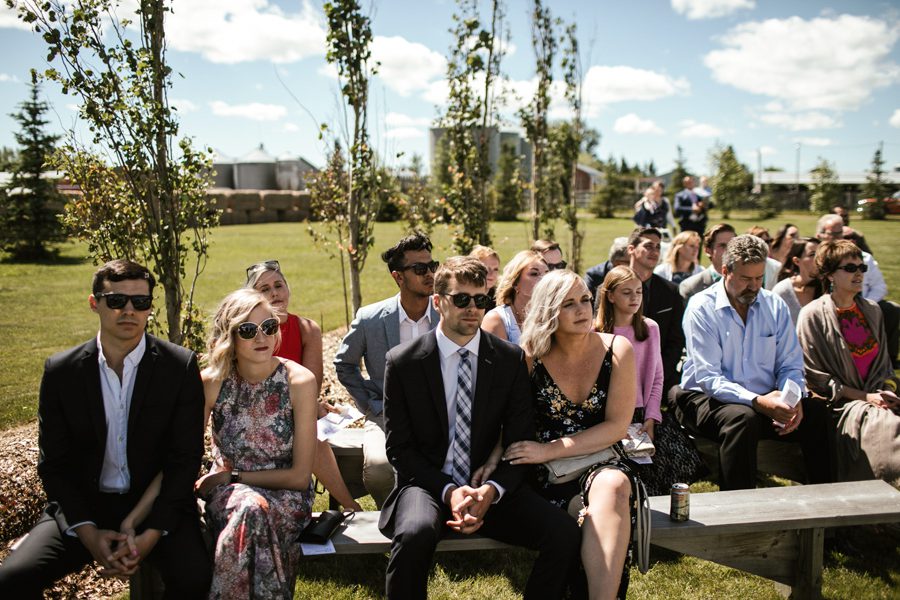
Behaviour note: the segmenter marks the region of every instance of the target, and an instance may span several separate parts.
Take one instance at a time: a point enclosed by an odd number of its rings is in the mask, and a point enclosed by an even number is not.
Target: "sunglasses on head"
[[[413,270],[414,274],[418,276],[424,276],[429,270],[432,274],[436,271],[440,263],[434,260],[427,263],[419,262],[403,266],[397,269],[399,271]]]
[[[109,309],[123,309],[130,300],[135,310],[141,311],[150,310],[153,299],[151,295],[129,295],[121,293],[111,292],[108,292],[95,295],[96,299],[104,298]]]
[[[559,270],[565,269],[567,266],[567,262],[563,260],[557,263],[547,263],[548,271]]]
[[[280,264],[278,260],[269,260],[263,262],[257,263],[247,267],[246,272],[247,277],[249,278],[251,274],[257,271],[264,270],[271,270],[280,272]]]
[[[279,321],[275,318],[269,318],[258,324],[251,322],[245,322],[237,326],[236,330],[239,337],[245,340],[251,340],[255,338],[260,330],[267,336],[273,336],[279,331]]]
[[[865,274],[868,270],[868,265],[864,264],[846,264],[837,268],[840,270],[842,270],[848,273],[855,273],[858,271]]]
[[[474,300],[475,308],[484,310],[489,307],[492,299],[486,294],[477,294],[473,295],[466,293],[458,293],[456,294],[441,294],[452,299],[454,306],[461,309],[468,308],[472,300]]]

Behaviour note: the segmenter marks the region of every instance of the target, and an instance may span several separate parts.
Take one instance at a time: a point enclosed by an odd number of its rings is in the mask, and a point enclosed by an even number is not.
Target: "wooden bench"
[[[758,575],[773,580],[781,593],[800,599],[821,597],[824,528],[900,522],[900,493],[883,480],[771,488],[698,494],[691,495],[690,519],[684,523],[669,520],[669,496],[651,497],[652,544]],[[360,512],[343,524],[332,539],[337,554],[388,553],[391,542],[377,530],[378,512]],[[502,543],[476,535],[469,536],[449,535],[438,544],[437,551],[481,550],[507,547]]]

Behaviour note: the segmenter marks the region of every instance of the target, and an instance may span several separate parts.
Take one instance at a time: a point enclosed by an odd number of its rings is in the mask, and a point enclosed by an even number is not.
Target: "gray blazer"
[[[392,348],[400,344],[399,313],[399,294],[384,300],[360,308],[343,339],[334,359],[334,364],[338,379],[353,398],[359,410],[370,416],[381,415],[383,404],[383,388],[386,354]],[[440,316],[430,303],[429,308],[432,329],[437,325]],[[369,379],[363,377],[360,366],[361,359],[365,362],[366,369]]]
[[[709,287],[715,282],[712,273],[711,268],[707,267],[701,272],[691,276],[681,282],[679,286],[679,293],[686,302],[695,294]]]

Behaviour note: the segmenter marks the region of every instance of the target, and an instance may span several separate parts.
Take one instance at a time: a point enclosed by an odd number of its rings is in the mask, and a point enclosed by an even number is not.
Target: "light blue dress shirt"
[[[784,301],[763,288],[748,309],[746,324],[730,303],[724,287],[724,280],[719,280],[715,284],[693,296],[688,303],[683,320],[688,359],[684,362],[681,389],[699,391],[722,402],[752,405],[753,398],[783,389],[786,379],[794,380],[804,391],[803,356],[788,308]]]

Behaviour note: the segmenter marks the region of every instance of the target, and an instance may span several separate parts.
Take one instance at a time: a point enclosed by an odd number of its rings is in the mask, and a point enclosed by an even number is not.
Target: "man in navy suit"
[[[491,538],[540,551],[525,590],[525,598],[562,598],[567,584],[578,576],[580,532],[574,519],[539,496],[524,483],[529,467],[501,462],[485,482],[472,482],[472,474],[485,462],[499,439],[504,448],[518,440],[535,440],[533,404],[523,350],[479,329],[490,298],[486,295],[486,269],[479,260],[468,257],[454,257],[444,263],[435,276],[434,304],[441,316],[437,329],[388,352],[384,402],[388,457],[397,472],[397,481],[382,510],[378,527],[393,542],[385,580],[388,599],[419,599],[427,596],[427,578],[435,546],[448,528],[466,535],[477,531]]]
[[[127,577],[146,559],[159,568],[169,598],[197,598],[206,596],[211,575],[209,558],[202,539],[193,488],[203,451],[203,389],[194,353],[144,333],[152,302],[154,278],[147,268],[125,259],[105,263],[94,275],[90,306],[100,319],[98,337],[46,360],[39,401],[39,472],[49,503],[37,524],[0,567],[0,598],[38,598],[54,581],[93,562],[99,563],[105,576]],[[162,488],[134,531],[127,531],[124,521],[160,472]]]

